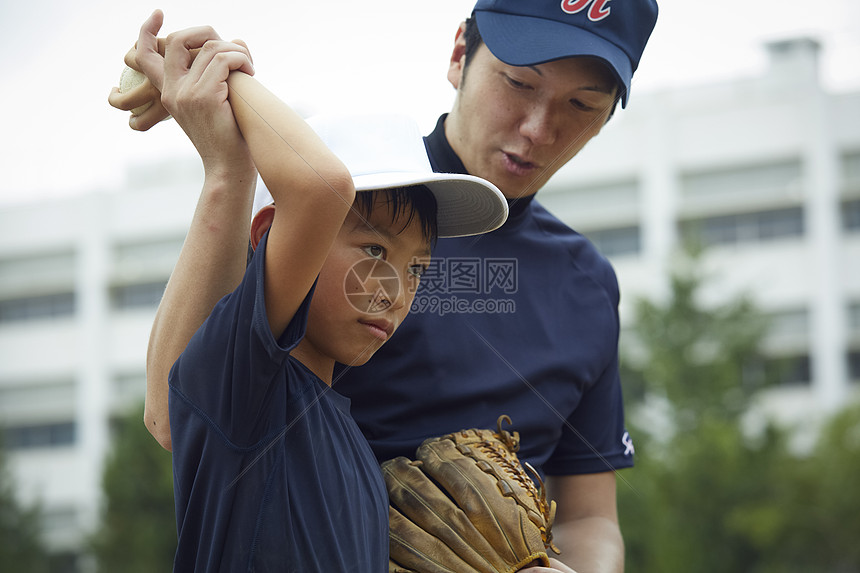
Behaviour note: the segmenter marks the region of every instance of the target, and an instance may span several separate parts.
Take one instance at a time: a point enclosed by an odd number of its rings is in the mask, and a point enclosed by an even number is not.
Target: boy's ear
[[[264,207],[256,214],[252,220],[250,238],[252,246],[255,250],[266,231],[270,228],[274,218],[275,210],[274,204],[271,204]]]
[[[465,61],[465,34],[466,23],[462,22],[457,31],[455,37],[455,43],[449,63],[449,68],[447,76],[449,81],[455,89],[459,89],[459,87],[464,69]]]

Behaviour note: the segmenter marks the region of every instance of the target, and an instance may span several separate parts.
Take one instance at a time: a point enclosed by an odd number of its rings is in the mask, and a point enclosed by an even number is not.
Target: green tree
[[[807,461],[807,483],[814,483],[813,513],[803,512],[795,517],[798,521],[806,520],[806,527],[819,532],[824,541],[815,547],[821,555],[819,563],[831,564],[831,571],[860,571],[860,547],[857,542],[857,535],[860,530],[860,489],[856,483],[860,473],[860,403],[847,408],[832,418],[825,426],[813,454]]]
[[[809,456],[796,459],[787,474],[791,479],[778,482],[779,493],[776,506],[771,512],[780,512],[781,519],[771,519],[775,527],[761,535],[755,537],[760,552],[769,556],[766,564],[754,573],[769,573],[823,571],[839,573],[860,571],[860,549],[857,542],[857,535],[860,530],[860,490],[857,486],[857,477],[860,473],[860,404],[854,404],[837,413],[825,422],[815,446]],[[749,523],[756,523],[754,512],[750,517]]]
[[[760,313],[744,296],[717,307],[707,307],[698,300],[705,277],[695,255],[682,261],[670,277],[669,295],[663,302],[637,301],[635,333],[624,357],[627,381],[633,381],[633,402],[628,403],[630,429],[636,439],[637,467],[619,474],[619,510],[626,541],[628,569],[640,573],[709,572],[741,571],[748,573],[860,572],[860,550],[856,538],[860,527],[860,489],[856,484],[860,469],[860,405],[850,406],[825,422],[809,455],[799,455],[788,446],[792,430],[768,425],[759,433],[744,431],[743,421],[755,394],[780,373],[759,366],[766,363],[758,348],[768,325]],[[658,416],[635,415],[657,410]]]
[[[747,296],[740,296],[719,306],[707,307],[700,302],[701,287],[708,278],[703,272],[696,252],[682,255],[669,278],[669,298],[662,303],[641,299],[635,305],[635,338],[644,351],[644,360],[633,359],[634,369],[639,369],[639,377],[646,381],[648,394],[663,397],[670,404],[678,432],[695,430],[698,425],[711,417],[734,422],[746,411],[751,396],[767,383],[763,373],[759,376],[751,375],[754,366],[763,362],[764,357],[759,347],[767,330],[768,321]]]
[[[624,356],[626,366],[637,380],[651,412],[657,404],[660,415],[645,422],[634,414],[640,407],[631,403],[630,428],[636,439],[637,467],[620,475],[619,506],[628,552],[629,569],[645,573],[752,571],[762,556],[754,536],[765,538],[782,529],[783,519],[773,501],[784,498],[775,484],[787,484],[780,473],[789,465],[786,435],[772,426],[754,439],[744,433],[741,422],[754,393],[767,384],[761,369],[751,367],[764,362],[759,346],[767,329],[767,321],[746,296],[709,308],[699,301],[705,277],[696,254],[682,258],[671,275],[669,294],[664,302],[637,301],[632,352]]]
[[[176,529],[173,496],[171,454],[160,447],[142,424],[142,406],[134,409],[117,421],[111,449],[106,460],[103,478],[104,505],[100,527],[91,540],[91,548],[99,570],[104,572],[145,573],[171,570],[176,546]]]
[[[0,571],[23,571],[38,573],[49,571],[49,556],[41,538],[42,526],[40,506],[24,507],[16,500],[15,483],[7,462],[3,436],[0,434]]]

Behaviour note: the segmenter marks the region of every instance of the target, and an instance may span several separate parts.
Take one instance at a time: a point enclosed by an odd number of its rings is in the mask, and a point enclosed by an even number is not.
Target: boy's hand
[[[254,170],[249,152],[236,123],[228,99],[227,78],[231,71],[241,71],[253,75],[254,71],[250,53],[242,41],[224,42],[211,27],[192,28],[171,34],[165,39],[158,39],[157,35],[163,23],[163,13],[157,9],[142,25],[136,46],[125,57],[126,64],[144,73],[149,80],[126,94],[112,94],[113,102],[132,108],[159,94],[158,103],[129,122],[133,129],[146,130],[170,114],[184,130],[201,156],[207,175],[246,174]]]

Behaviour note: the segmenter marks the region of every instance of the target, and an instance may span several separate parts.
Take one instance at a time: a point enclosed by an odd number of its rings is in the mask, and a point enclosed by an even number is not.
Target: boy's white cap
[[[437,225],[439,237],[467,236],[488,232],[500,227],[507,219],[508,207],[507,201],[497,187],[485,180],[471,175],[436,173],[432,171],[418,125],[411,117],[400,115],[377,114],[373,115],[326,115],[309,118],[307,122],[327,146],[350,170],[357,192],[423,184],[434,194],[437,204]],[[262,181],[258,180],[253,213],[274,201]]]

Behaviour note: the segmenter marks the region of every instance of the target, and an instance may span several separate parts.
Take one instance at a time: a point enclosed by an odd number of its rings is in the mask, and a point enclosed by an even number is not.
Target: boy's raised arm
[[[354,200],[355,189],[348,169],[323,143],[313,130],[301,117],[248,74],[239,71],[231,73],[228,82],[230,92],[229,99],[235,117],[262,178],[273,197],[276,205],[266,250],[265,275],[266,305],[270,326],[276,337],[282,333],[311,288]]]
[[[219,299],[234,289],[244,273],[257,164],[277,204],[290,206],[276,211],[267,251],[267,284],[267,303],[272,331],[278,333],[284,329],[313,283],[355,195],[348,171],[327,149],[301,118],[248,75],[254,72],[245,44],[222,41],[212,28],[193,28],[170,35],[160,51],[157,37],[164,15],[158,10],[143,24],[137,45],[136,63],[162,95],[162,102],[190,138],[203,159],[205,182],[189,231],[152,325],[147,356],[146,426],[164,448],[171,449],[168,402],[168,377],[170,368]],[[229,90],[226,79],[234,70],[241,70],[230,82],[236,89]],[[269,298],[269,292],[285,295]]]

